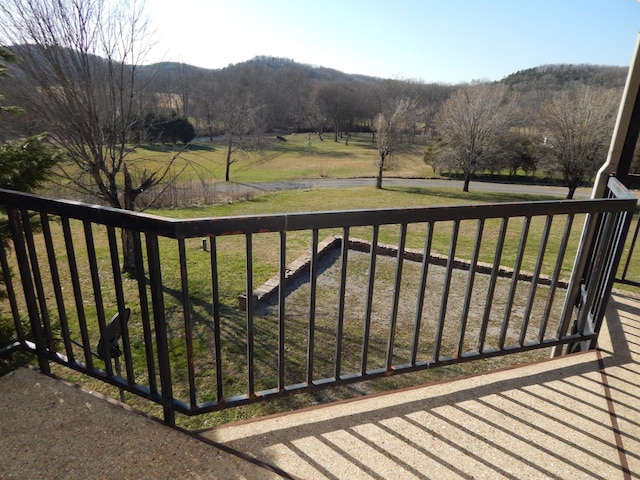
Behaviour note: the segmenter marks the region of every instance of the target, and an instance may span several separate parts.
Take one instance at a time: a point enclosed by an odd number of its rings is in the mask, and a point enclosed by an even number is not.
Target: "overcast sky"
[[[332,68],[348,73],[431,82],[457,83],[475,80],[498,80],[516,71],[544,64],[566,63],[629,66],[640,26],[640,3],[635,0],[267,0],[148,0],[146,5],[158,42],[148,61],[177,61],[207,68],[220,68],[262,55],[288,58],[301,63]]]

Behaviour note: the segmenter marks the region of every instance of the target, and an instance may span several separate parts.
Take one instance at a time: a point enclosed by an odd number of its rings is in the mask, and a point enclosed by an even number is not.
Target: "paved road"
[[[216,183],[216,189],[220,192],[247,193],[259,191],[267,192],[272,191],[326,188],[345,188],[369,186],[375,186],[375,178],[352,178],[350,179],[315,179],[295,181],[252,183]],[[470,191],[488,191],[504,193],[527,193],[541,195],[553,195],[561,197],[565,197],[568,191],[567,187],[513,184],[472,181],[470,185]],[[428,179],[386,178],[383,181],[383,187],[396,186],[437,187],[449,187],[462,189],[463,182],[458,180]],[[589,198],[592,188],[581,188],[576,191],[575,198]]]

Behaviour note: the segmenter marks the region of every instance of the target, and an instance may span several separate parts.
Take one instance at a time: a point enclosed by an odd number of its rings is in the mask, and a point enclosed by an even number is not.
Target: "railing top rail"
[[[241,216],[178,219],[67,200],[52,199],[36,195],[0,189],[0,205],[16,208],[22,208],[115,227],[156,234],[172,238],[181,238],[289,231],[312,229],[337,228],[345,226],[360,226],[479,219],[589,213],[597,213],[611,210],[613,202],[619,202],[618,210],[633,209],[637,200],[632,194],[624,194],[625,187],[621,184],[620,198],[496,203],[486,204],[466,204],[450,206],[437,206],[310,212],[305,212]]]
[[[616,198],[621,199],[637,199],[633,193],[616,177],[610,177],[607,186],[609,190]]]

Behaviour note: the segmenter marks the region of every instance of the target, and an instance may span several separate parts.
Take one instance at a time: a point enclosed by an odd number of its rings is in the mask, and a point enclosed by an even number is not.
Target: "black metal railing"
[[[602,235],[623,240],[637,200],[617,188],[619,198],[328,212],[196,219],[173,219],[0,190],[0,204],[5,205],[11,240],[0,255],[7,296],[4,312],[12,314],[19,348],[36,353],[43,371],[54,361],[162,405],[167,422],[175,422],[175,412],[193,415],[289,394],[508,354],[595,341],[600,327],[567,330],[580,288],[570,288],[580,257],[594,252],[580,245],[582,218],[604,218],[613,213],[617,220]],[[123,276],[120,236],[124,230],[131,234],[136,274]],[[612,281],[621,248],[617,242],[609,264],[599,269],[599,276]]]
[[[599,332],[605,315],[607,305],[625,246],[630,225],[633,219],[634,210],[626,211],[609,211],[587,216],[582,236],[581,245],[582,252],[576,259],[573,270],[572,281],[569,287],[570,296],[574,301],[565,305],[561,333],[566,332],[571,319],[573,319],[571,331],[585,336]],[[604,194],[606,198],[637,200],[624,185],[612,177],[609,181]],[[596,348],[597,337],[569,345],[569,352]]]

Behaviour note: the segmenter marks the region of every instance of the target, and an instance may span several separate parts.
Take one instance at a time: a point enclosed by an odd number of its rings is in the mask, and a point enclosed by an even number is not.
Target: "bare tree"
[[[381,189],[382,185],[383,172],[390,167],[390,162],[393,157],[399,154],[404,153],[412,149],[407,134],[404,138],[403,135],[411,131],[416,120],[423,115],[421,108],[417,100],[404,97],[399,99],[389,112],[382,112],[378,114],[374,121],[374,129],[376,133],[376,142],[378,154],[378,158],[377,162],[378,172],[376,182],[376,188]]]
[[[549,172],[560,174],[569,190],[567,198],[572,199],[576,188],[586,180],[594,175],[606,158],[607,150],[614,125],[620,94],[618,90],[581,86],[576,89],[561,92],[543,105],[539,112],[539,122],[544,131],[547,160],[545,168]]]
[[[73,163],[60,170],[60,176],[67,186],[79,193],[99,199],[113,207],[134,210],[137,197],[162,182],[170,169],[172,161],[155,170],[138,168],[130,156],[135,129],[147,106],[144,102],[150,98],[145,92],[138,70],[150,45],[143,4],[134,0],[127,2],[112,0],[4,0],[0,6],[0,44],[6,45],[22,60],[16,73],[14,85],[21,105],[39,120],[57,145],[65,149]],[[131,233],[123,230],[123,272],[131,274],[136,273]]]
[[[260,117],[262,108],[253,95],[251,85],[256,80],[248,72],[238,71],[225,71],[223,75],[215,111],[216,118],[224,133],[226,146],[225,181],[229,182],[231,165],[237,161],[236,154],[241,151],[248,152],[256,150],[258,145],[259,136],[262,132]]]
[[[436,116],[435,122],[443,145],[438,166],[462,170],[464,178],[463,191],[468,192],[471,178],[478,171],[497,153],[499,136],[507,131],[512,121],[516,105],[515,98],[508,95],[507,88],[501,85],[483,84],[476,84],[471,86],[457,90],[443,104]]]

